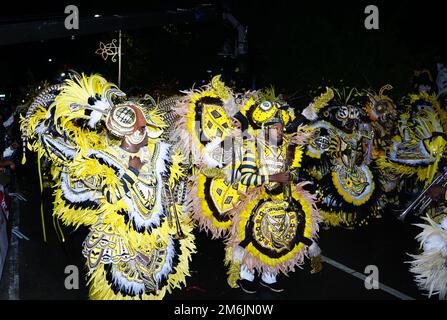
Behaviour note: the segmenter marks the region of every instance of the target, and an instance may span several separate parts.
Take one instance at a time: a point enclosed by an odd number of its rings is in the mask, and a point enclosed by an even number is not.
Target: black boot
[[[249,281],[245,279],[240,279],[236,281],[238,282],[237,283],[242,290],[246,293],[251,294],[253,294],[257,292],[257,286],[255,282],[253,281]]]
[[[279,293],[284,291],[284,288],[277,283],[279,282],[275,282],[270,284],[265,282],[261,279],[260,282],[261,285],[269,289],[274,292]]]

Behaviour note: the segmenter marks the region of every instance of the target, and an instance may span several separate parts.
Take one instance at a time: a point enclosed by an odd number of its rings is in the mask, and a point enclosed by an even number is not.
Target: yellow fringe
[[[330,212],[327,212],[320,209],[320,214],[322,215],[323,219],[323,223],[324,223],[329,226],[336,227],[341,225],[345,222],[344,221],[339,214]]]
[[[373,193],[375,186],[375,184],[373,180],[372,183],[371,192],[362,199],[360,200],[356,200],[352,199],[350,195],[347,193],[345,191],[339,184],[337,178],[337,174],[334,170],[334,172],[332,172],[332,180],[338,192],[343,198],[346,202],[354,204],[356,206],[360,206],[367,202],[370,198]]]
[[[217,220],[213,215],[213,213],[207,204],[205,197],[205,190],[205,186],[206,176],[202,174],[199,174],[197,180],[198,178],[197,184],[198,188],[197,189],[197,196],[200,200],[200,202],[201,210],[204,216],[211,221],[212,225],[217,228],[223,230],[227,230],[230,228],[232,221],[230,220],[224,222],[220,221]],[[208,193],[209,191],[210,190],[206,190]]]

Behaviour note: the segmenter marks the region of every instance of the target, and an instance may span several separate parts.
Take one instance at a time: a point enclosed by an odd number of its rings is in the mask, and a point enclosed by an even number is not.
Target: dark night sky
[[[238,1],[224,1],[235,16],[248,27],[249,54],[245,61],[257,87],[272,83],[281,91],[289,92],[302,91],[342,79],[348,84],[366,87],[370,85],[376,88],[389,82],[396,87],[396,92],[405,93],[414,69],[421,67],[434,68],[437,61],[445,61],[445,30],[442,11],[436,5],[440,2],[430,1],[418,4],[407,1],[349,1]],[[123,62],[123,86],[125,90],[137,86],[151,90],[164,84],[176,89],[185,89],[210,76],[205,70],[220,71],[221,66],[225,66],[229,77],[237,62],[223,62],[217,55],[225,40],[235,33],[221,21],[176,26],[170,33],[162,28],[151,28],[126,32]],[[99,41],[109,41],[115,34],[107,33],[82,37],[75,40],[65,39],[0,47],[1,90],[8,90],[16,96],[18,87],[46,79],[52,80],[67,67],[86,72],[99,72],[114,81],[116,77],[116,65],[101,60],[94,52]],[[201,1],[147,1],[144,5],[140,2],[131,5],[129,1],[104,5],[100,2],[78,4],[81,16],[98,12],[104,15],[110,14],[165,10],[180,7],[189,7],[202,3],[212,3],[220,6],[222,1]],[[29,20],[39,17],[63,16],[64,1],[58,1],[56,5],[42,3],[21,7],[17,5],[0,12],[0,23]],[[376,4],[380,11],[380,30],[366,30],[364,26],[364,9],[367,4]],[[74,0],[66,4],[77,4]],[[54,62],[47,62],[50,56]]]

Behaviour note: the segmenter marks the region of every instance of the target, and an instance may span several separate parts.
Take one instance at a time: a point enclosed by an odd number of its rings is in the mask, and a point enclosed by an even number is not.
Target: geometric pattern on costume
[[[109,135],[102,125],[114,107],[110,95],[125,96],[122,92],[99,75],[79,75],[57,87],[58,92],[45,101],[38,97],[39,102],[31,107],[22,125],[25,139],[29,139],[28,148],[49,159],[58,174],[54,175],[55,198],[53,215],[69,226],[77,227],[81,225],[89,226],[90,231],[83,244],[83,254],[86,258],[91,299],[162,299],[165,294],[184,285],[189,272],[189,260],[195,251],[194,238],[189,220],[181,214],[178,218],[184,237],[179,237],[177,228],[170,218],[175,205],[176,212],[183,212],[182,204],[168,201],[165,194],[167,186],[174,190],[177,182],[186,175],[181,164],[186,160],[179,155],[171,153],[171,146],[156,137],[165,126],[156,109],[143,111],[147,121],[148,145],[140,149],[137,156],[144,161],[138,175],[128,167],[130,154],[119,147],[119,141]],[[145,108],[132,104],[133,108]]]
[[[178,119],[174,125],[175,129],[170,139],[174,145],[192,164],[190,180],[187,196],[191,216],[198,224],[200,228],[205,230],[211,234],[212,238],[219,238],[227,234],[232,223],[233,209],[238,202],[240,197],[245,191],[245,186],[239,183],[236,175],[241,162],[241,154],[240,150],[242,142],[241,132],[233,128],[230,117],[238,111],[231,90],[224,85],[219,76],[215,76],[209,85],[205,86],[200,89],[187,92],[179,99],[175,109]]]

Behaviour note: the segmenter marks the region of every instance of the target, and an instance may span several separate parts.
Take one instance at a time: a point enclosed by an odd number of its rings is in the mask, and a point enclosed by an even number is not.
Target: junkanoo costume
[[[179,147],[192,161],[194,173],[191,178],[188,196],[191,214],[201,227],[210,232],[213,237],[221,237],[225,235],[227,244],[226,263],[229,267],[229,284],[233,287],[237,286],[236,282],[241,275],[250,277],[255,270],[265,274],[272,282],[279,272],[287,273],[303,263],[309,249],[316,239],[320,218],[314,202],[314,196],[304,189],[305,182],[298,183],[298,176],[292,174],[295,178],[287,196],[283,191],[283,187],[277,183],[271,183],[268,179],[269,175],[287,170],[286,152],[291,151],[289,167],[293,173],[300,167],[302,147],[296,143],[300,138],[292,134],[286,137],[284,144],[279,147],[269,146],[261,137],[265,124],[274,118],[287,124],[292,122],[292,116],[272,101],[265,101],[266,96],[256,92],[249,92],[242,95],[235,95],[217,76],[206,86],[199,90],[190,91],[178,102],[177,111],[179,116],[174,137]],[[313,247],[313,256],[317,255],[319,250],[316,243]]]
[[[189,212],[200,228],[210,233],[213,238],[218,238],[228,235],[232,222],[234,205],[239,202],[241,194],[245,193],[246,187],[240,183],[237,176],[239,167],[241,163],[241,152],[242,134],[241,130],[234,127],[233,120],[239,117],[239,122],[244,122],[243,116],[239,113],[234,93],[217,76],[212,79],[211,83],[203,88],[184,92],[184,96],[179,98],[175,109],[177,116],[177,120],[173,126],[175,128],[170,138],[177,149],[190,161],[191,169],[187,198],[189,202]]]
[[[314,178],[315,184],[321,200],[319,207],[326,226],[337,226],[352,227],[364,225],[368,223],[369,218],[379,216],[382,205],[379,200],[379,193],[377,177],[373,172],[371,153],[374,138],[373,131],[366,118],[366,113],[363,109],[363,95],[354,88],[339,90],[332,88],[326,88],[326,91],[316,98],[303,110],[302,115],[311,122],[309,126],[314,132],[306,148],[304,169]]]
[[[394,175],[407,178],[415,178],[414,181],[422,183],[420,190],[429,185],[437,174],[443,159],[447,143],[445,134],[447,127],[447,114],[441,107],[434,94],[423,92],[414,94],[410,94],[407,98],[406,110],[401,114],[398,123],[398,132],[393,138],[393,142],[387,149],[386,153],[381,155],[377,162],[380,169]]]
[[[387,149],[392,143],[392,139],[397,131],[396,123],[397,117],[397,109],[395,103],[389,96],[385,95],[385,90],[392,90],[392,85],[385,85],[380,90],[378,94],[372,90],[365,91],[367,98],[364,109],[369,119],[371,129],[373,133],[373,142],[371,147],[370,156],[371,160],[376,161],[385,155]],[[384,170],[378,170],[379,176],[380,187],[384,194],[385,198],[381,197],[387,202],[392,201],[396,201],[395,197],[397,188],[400,181],[400,176]]]
[[[63,83],[49,87],[39,95],[23,120],[22,127],[25,146],[38,153],[39,157],[51,159],[55,194],[53,214],[65,224],[76,228],[82,225],[88,226],[90,231],[83,244],[83,254],[87,259],[90,299],[160,299],[175,288],[181,287],[189,273],[189,260],[195,249],[191,223],[183,215],[182,204],[177,201],[176,182],[186,174],[181,164],[185,160],[180,155],[171,153],[170,146],[160,139],[165,125],[161,116],[155,107],[149,108],[136,102],[124,100],[125,94],[114,85],[98,75],[77,75]],[[136,153],[127,152],[119,146],[120,138],[136,145],[144,140],[147,135],[149,142]],[[129,165],[129,157],[140,157],[143,166],[138,170]],[[142,134],[139,129],[146,128]],[[114,98],[120,101],[114,103]]]
[[[273,99],[267,100],[261,96],[258,101],[250,100],[243,107],[254,131],[244,142],[241,170],[241,184],[248,186],[247,195],[237,208],[227,249],[227,262],[230,266],[229,273],[229,285],[234,286],[238,275],[243,280],[253,281],[255,271],[261,274],[262,281],[268,284],[275,283],[278,273],[288,274],[303,264],[305,257],[316,258],[321,252],[316,242],[318,229],[321,217],[316,206],[316,197],[304,188],[309,182],[300,180],[299,175],[303,151],[303,145],[309,136],[305,129],[299,127],[298,131],[290,132],[287,128],[297,128],[293,123],[296,118]],[[266,137],[267,127],[280,123],[284,131],[283,143],[279,145],[272,144]],[[269,181],[269,177],[280,172],[289,172],[291,181],[285,184]]]
[[[425,183],[424,188],[433,183],[446,186],[444,159],[447,135],[445,135],[447,122],[445,110],[442,105],[445,91],[445,83],[441,80],[446,78],[447,70],[438,67],[438,95],[424,91],[409,96],[410,106],[409,113],[414,117],[410,120],[407,114],[401,130],[406,136],[402,134],[403,139],[399,140],[390,152],[389,161],[395,165],[396,169],[408,175],[417,175],[417,179]],[[433,295],[438,295],[439,299],[447,299],[447,209],[445,205],[435,206],[427,206],[428,202],[424,200],[421,205],[417,205],[420,214],[425,213],[424,224],[417,224],[422,230],[415,239],[420,243],[420,252],[412,256],[410,271],[415,274],[415,280],[419,288],[427,292],[429,297]],[[444,202],[447,201],[447,195],[444,195]],[[412,152],[413,157],[409,156]]]

